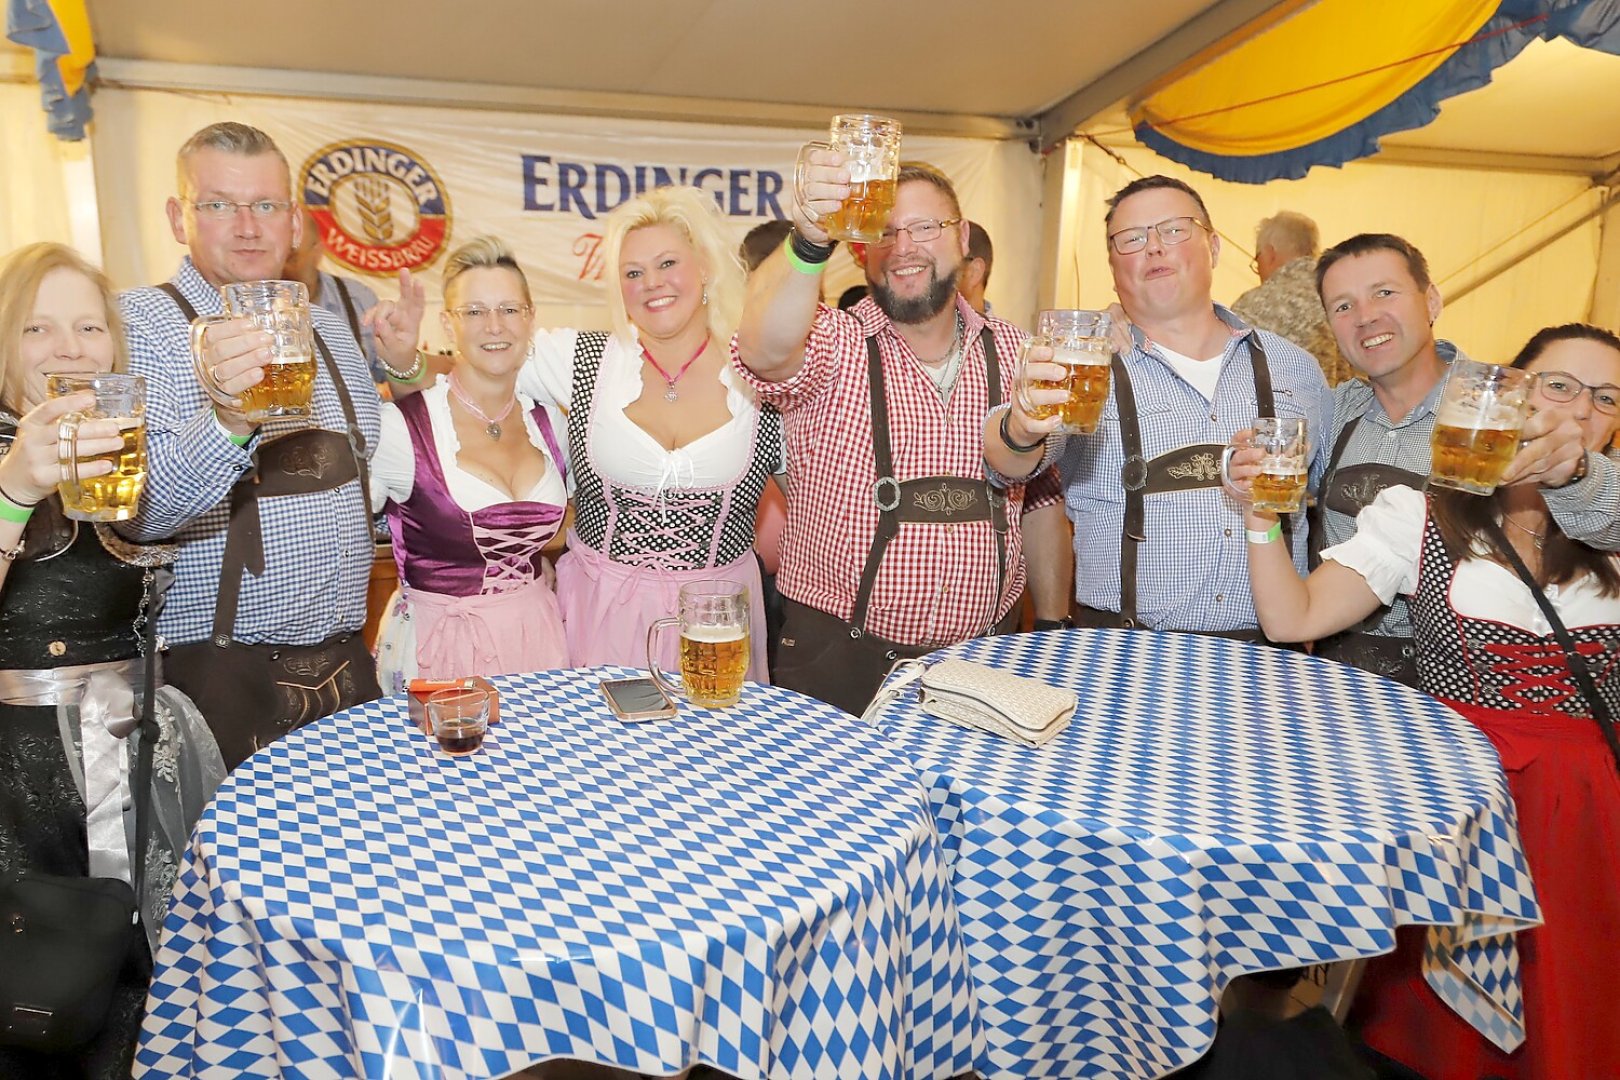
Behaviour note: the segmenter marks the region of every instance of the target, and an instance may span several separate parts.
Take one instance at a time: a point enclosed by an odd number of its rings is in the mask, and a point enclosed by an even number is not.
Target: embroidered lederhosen
[[[316,331],[315,344],[342,406],[348,433],[311,427],[260,442],[249,470],[233,487],[211,638],[205,642],[171,647],[168,652],[168,680],[193,698],[214,731],[227,767],[231,769],[259,748],[293,728],[380,695],[372,660],[358,631],[339,633],[314,646],[250,645],[237,641],[234,635],[243,571],[262,574],[266,565],[258,500],[334,490],[358,480],[359,513],[370,523],[368,453],[350,394],[327,344]],[[175,286],[160,285],[190,322],[199,315]]]
[[[867,338],[869,387],[876,474],[872,490],[880,519],[860,578],[849,622],[785,598],[786,618],[778,649],[775,683],[807,693],[854,714],[862,711],[895,660],[923,655],[949,642],[901,644],[876,638],[865,631],[871,598],[886,548],[905,523],[944,524],[990,521],[996,544],[997,571],[995,592],[981,634],[1005,633],[1016,624],[1016,610],[997,620],[1006,580],[1008,514],[1006,495],[982,479],[953,476],[930,476],[901,481],[895,475],[881,356],[875,335]],[[1002,391],[998,354],[989,326],[982,333],[990,409],[1001,403]]]
[[[1326,516],[1329,509],[1353,518],[1387,488],[1401,484],[1422,491],[1427,477],[1389,464],[1364,463],[1338,468],[1349,441],[1363,418],[1357,415],[1346,423],[1332,449],[1317,506],[1312,512],[1309,539],[1311,569],[1320,563],[1320,553],[1326,545]],[[1356,630],[1352,630],[1319,641],[1314,654],[1391,678],[1415,688],[1419,686],[1419,673],[1415,658],[1416,647],[1412,640]],[[1380,615],[1375,615],[1370,623],[1375,626]]]
[[[1140,545],[1145,541],[1146,497],[1150,495],[1221,487],[1220,460],[1225,447],[1217,444],[1193,444],[1163,453],[1148,461],[1144,456],[1140,416],[1128,371],[1122,357],[1116,354],[1111,365],[1124,454],[1121,478],[1125,499],[1120,555],[1120,603],[1118,615],[1086,608],[1076,610],[1077,621],[1083,624],[1132,628],[1140,626],[1138,603],[1138,562]],[[1248,341],[1259,418],[1276,417],[1275,399],[1267,357],[1257,335],[1251,334]],[[1222,635],[1263,641],[1258,631]],[[1284,519],[1284,544],[1291,544],[1291,521]]]

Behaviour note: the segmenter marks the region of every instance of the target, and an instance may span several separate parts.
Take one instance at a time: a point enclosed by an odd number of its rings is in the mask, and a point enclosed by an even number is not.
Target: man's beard
[[[881,281],[869,279],[868,284],[871,296],[882,311],[892,322],[907,325],[924,323],[936,316],[954,302],[958,289],[959,264],[944,277],[940,278],[937,266],[931,267],[929,288],[918,297],[906,299],[900,298]]]

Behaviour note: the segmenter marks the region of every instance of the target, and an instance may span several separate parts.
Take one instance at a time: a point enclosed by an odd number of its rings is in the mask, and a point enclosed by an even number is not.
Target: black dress
[[[39,507],[27,529],[25,555],[13,563],[0,596],[0,670],[39,669],[126,659],[139,654],[136,623],[143,594],[143,569],[120,562],[104,549],[92,526],[65,520],[55,497]],[[60,736],[55,708],[0,704],[0,877],[31,870],[58,875],[87,875],[86,810],[73,781]],[[105,1029],[83,1052],[70,1057],[49,1057],[0,1047],[0,1078],[27,1080],[128,1077],[151,968],[144,940],[132,933],[132,955],[121,977]]]

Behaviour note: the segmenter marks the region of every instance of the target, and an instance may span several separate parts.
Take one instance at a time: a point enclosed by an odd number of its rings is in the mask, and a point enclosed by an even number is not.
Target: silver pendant
[[[670,384],[664,396],[665,400],[672,403],[677,401],[678,396],[675,388],[673,384]]]
[[[502,437],[502,429],[498,423],[491,421],[486,426],[485,431],[490,438],[497,441]]]

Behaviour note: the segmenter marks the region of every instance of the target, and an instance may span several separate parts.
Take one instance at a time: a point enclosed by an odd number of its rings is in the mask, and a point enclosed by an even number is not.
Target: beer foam
[[[1263,473],[1276,476],[1299,475],[1306,472],[1303,458],[1295,455],[1267,456],[1261,463],[1260,468]]]
[[[1523,426],[1523,413],[1519,405],[1505,402],[1481,402],[1477,400],[1468,402],[1446,401],[1437,412],[1436,424],[1465,429],[1488,428],[1507,430],[1515,430]]]
[[[744,626],[733,624],[724,626],[712,625],[692,625],[683,627],[682,636],[691,641],[695,642],[719,644],[747,638],[747,630]]]

